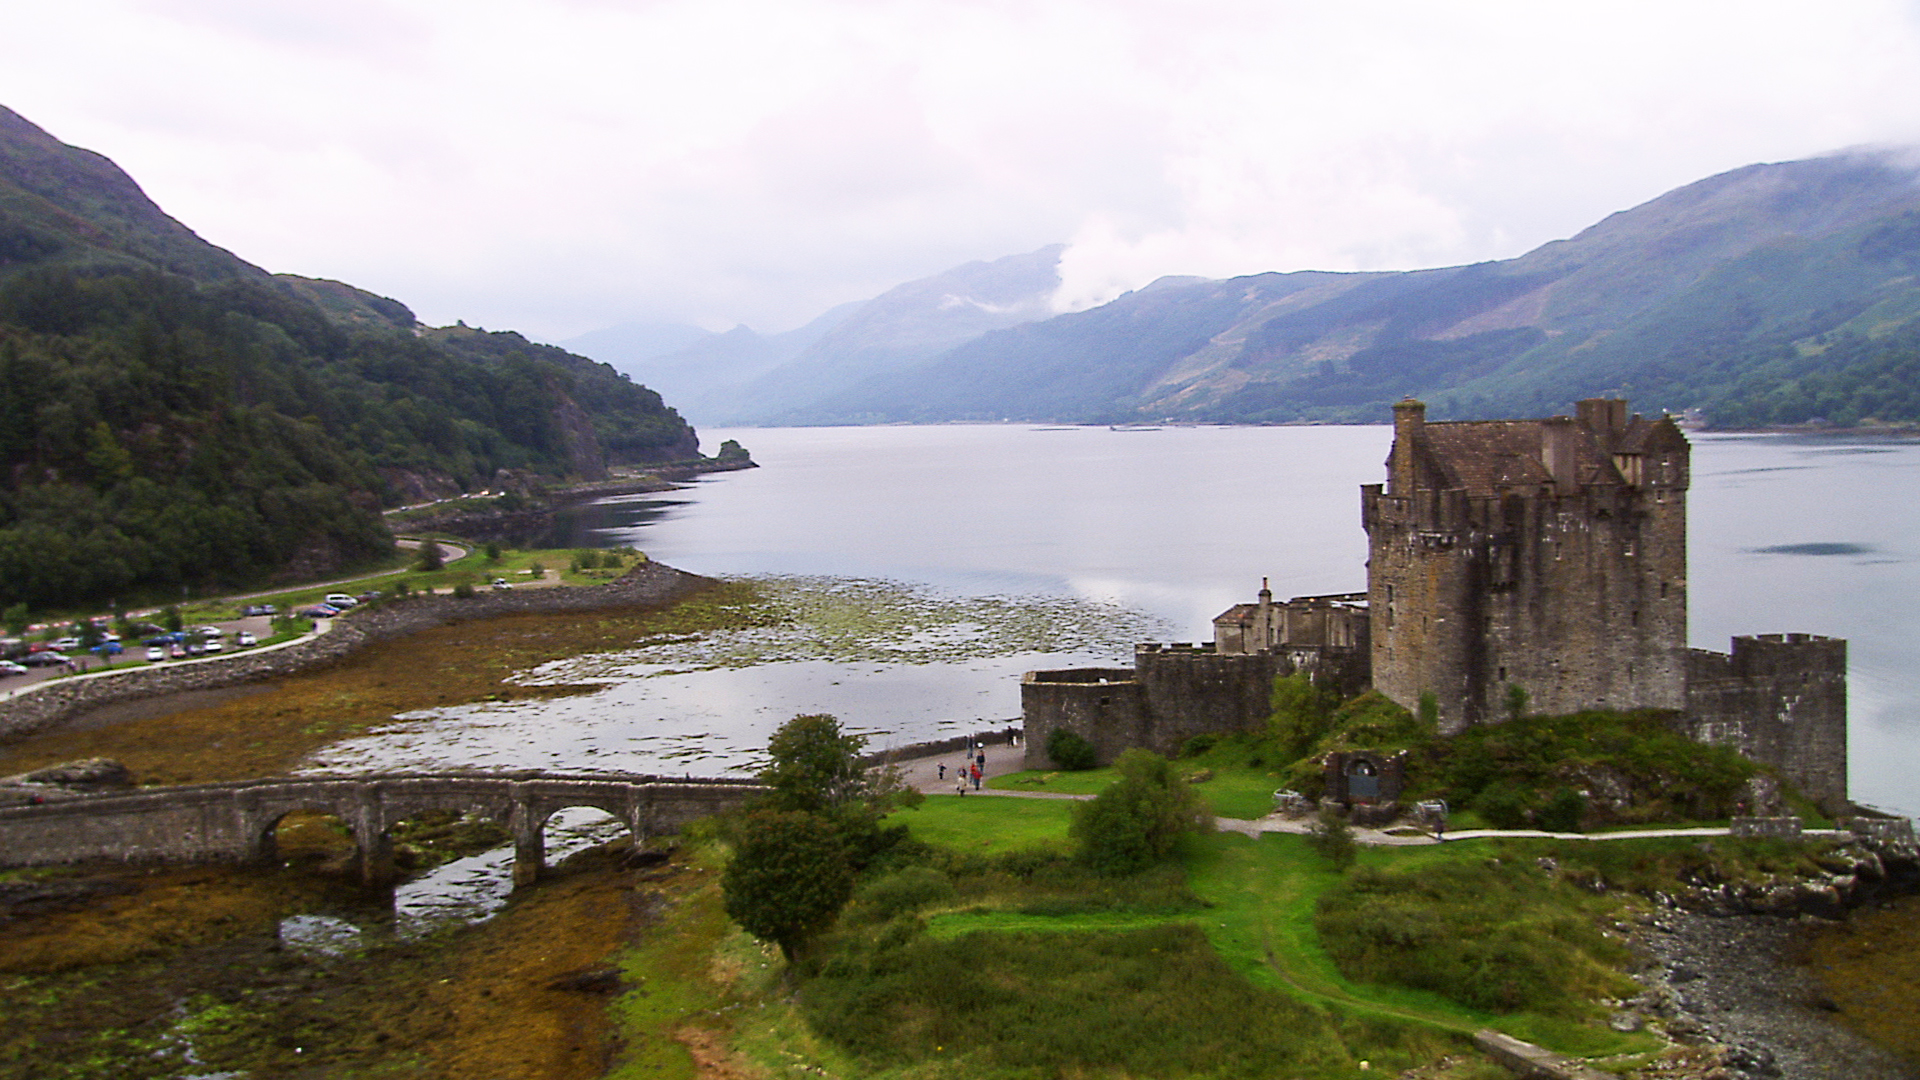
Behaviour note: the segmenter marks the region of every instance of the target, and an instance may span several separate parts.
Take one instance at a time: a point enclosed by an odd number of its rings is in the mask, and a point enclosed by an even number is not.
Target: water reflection
[[[390,911],[358,915],[359,921],[339,914],[299,914],[280,920],[278,938],[289,949],[309,956],[334,957],[350,955],[383,938],[414,939],[454,925],[478,922],[490,918],[506,905],[512,890],[514,847],[510,844],[440,865],[394,887]],[[581,852],[625,836],[626,826],[606,812],[586,807],[571,807],[556,812],[545,825],[546,863],[551,866]]]

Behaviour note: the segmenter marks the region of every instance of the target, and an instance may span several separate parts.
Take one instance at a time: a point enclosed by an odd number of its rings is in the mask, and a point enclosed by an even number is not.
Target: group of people
[[[962,796],[967,793],[969,780],[974,791],[981,790],[986,761],[983,743],[975,742],[969,752],[969,757],[963,759],[954,771],[957,783],[956,792]],[[944,781],[947,777],[948,766],[944,763],[939,763],[937,767],[940,780]]]

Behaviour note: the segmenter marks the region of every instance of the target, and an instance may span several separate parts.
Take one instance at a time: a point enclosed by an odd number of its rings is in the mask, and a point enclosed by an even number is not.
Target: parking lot
[[[121,643],[124,650],[119,656],[103,660],[99,655],[77,650],[65,654],[81,672],[147,666],[147,646],[144,641],[155,635],[147,634]],[[243,631],[251,633],[261,642],[271,637],[271,617],[262,615],[212,623],[196,624],[187,628],[189,633],[213,625],[224,631],[220,638],[224,643],[220,652],[188,658],[195,661],[211,656],[215,658],[249,651],[234,644],[238,634]],[[0,676],[0,693],[9,694],[43,681],[67,674],[69,669],[61,665],[29,666],[26,673]],[[189,661],[168,659],[158,663],[180,663]]]

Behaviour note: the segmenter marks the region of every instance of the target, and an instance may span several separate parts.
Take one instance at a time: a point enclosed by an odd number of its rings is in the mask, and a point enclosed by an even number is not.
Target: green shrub
[[[1536,812],[1536,819],[1541,829],[1554,832],[1577,832],[1581,830],[1587,804],[1585,797],[1572,788],[1561,788],[1547,803]]]
[[[1526,794],[1518,785],[1508,782],[1500,782],[1485,788],[1470,805],[1495,829],[1518,829],[1527,827],[1529,806]]]
[[[1170,855],[1181,834],[1212,826],[1199,795],[1178,775],[1166,759],[1145,750],[1128,749],[1116,763],[1121,776],[1092,800],[1075,806],[1069,834],[1077,846],[1079,857],[1099,874],[1112,875],[1135,873]]]
[[[1058,768],[1069,771],[1085,771],[1098,767],[1097,754],[1092,744],[1079,734],[1064,728],[1056,728],[1050,733],[1046,746],[1047,755]]]
[[[1357,846],[1352,828],[1338,810],[1330,806],[1323,809],[1318,818],[1307,834],[1307,843],[1342,872],[1351,867],[1357,857]]]
[[[949,876],[933,867],[917,866],[907,868],[882,876],[863,885],[856,892],[854,902],[861,916],[872,921],[885,921],[934,904],[952,900],[957,893]]]
[[[470,599],[476,596],[476,591],[473,585],[467,582],[460,582],[453,587],[452,594],[454,597],[462,599]]]
[[[1192,758],[1201,756],[1213,750],[1220,740],[1219,736],[1215,734],[1199,734],[1186,739],[1183,743],[1178,753],[1179,758]]]

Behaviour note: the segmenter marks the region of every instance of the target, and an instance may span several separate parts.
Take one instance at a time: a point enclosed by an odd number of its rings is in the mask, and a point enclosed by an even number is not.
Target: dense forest
[[[508,333],[420,326],[404,304],[335,282],[271,274],[205,242],[154,205],[111,161],[56,139],[0,107],[0,539],[0,606],[44,607],[178,595],[180,588],[226,586],[324,572],[392,552],[380,509],[429,495],[603,475],[609,463],[685,460],[699,454],[694,431],[654,393],[602,364]]]

